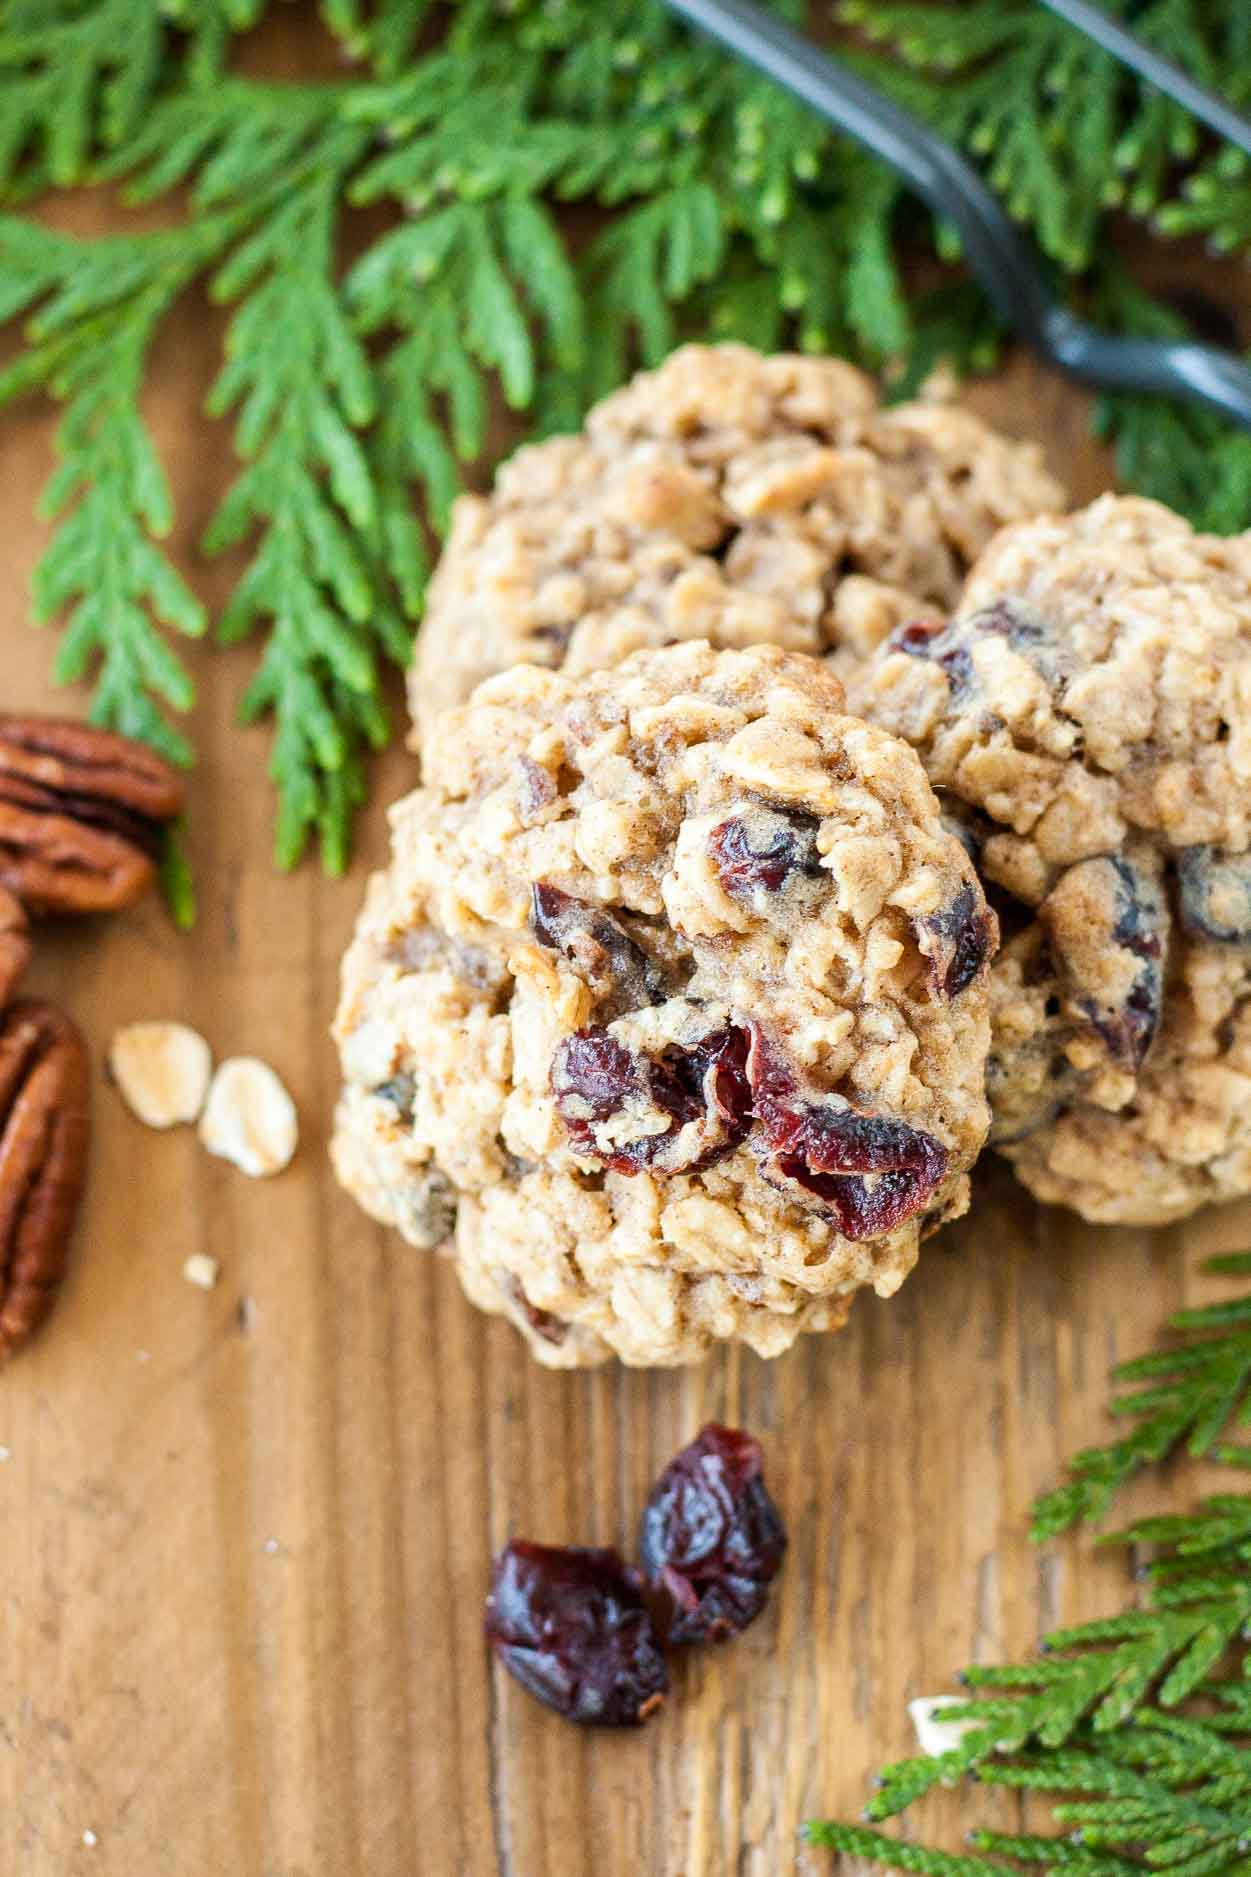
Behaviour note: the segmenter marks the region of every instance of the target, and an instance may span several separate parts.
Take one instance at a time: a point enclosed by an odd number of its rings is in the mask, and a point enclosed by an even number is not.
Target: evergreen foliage
[[[39,389],[63,402],[59,468],[44,501],[59,524],[37,578],[37,616],[65,618],[58,675],[96,678],[94,715],[189,759],[177,721],[193,692],[175,637],[206,630],[205,614],[161,550],[173,507],[143,414],[142,393],[154,338],[178,295],[200,284],[232,308],[225,359],[210,408],[232,419],[238,462],[204,547],[243,546],[248,562],[216,631],[258,646],[244,713],[273,719],[279,862],[291,865],[314,836],[331,868],[343,866],[368,750],[387,739],[383,670],[406,659],[439,531],[466,469],[481,469],[497,392],[535,434],[576,424],[589,401],[687,335],[844,351],[911,390],[940,359],[970,370],[992,361],[1000,337],[979,292],[956,270],[949,240],[883,169],[797,104],[674,21],[657,0],[324,0],[322,17],[346,53],[342,79],[278,83],[237,75],[233,40],[265,14],[268,0],[0,0],[0,318],[25,318],[26,345],[0,374],[0,407]],[[1229,249],[1251,241],[1251,185],[1243,164],[1030,0],[974,0],[961,8],[851,0],[840,9],[844,50],[970,149],[1079,294],[1128,327],[1183,321],[1116,274],[1108,259],[1107,210],[1120,205],[1170,234],[1198,230]],[[1139,398],[1099,407],[1129,481],[1219,528],[1251,523],[1251,442],[1214,418]],[[1237,96],[1251,88],[1251,22],[1235,0],[1120,0],[1120,9],[1162,49]],[[169,201],[169,227],[80,241],[41,226],[36,201],[48,189],[110,182],[131,202]],[[904,291],[903,256],[938,254],[938,285],[919,297]],[[366,208],[383,215],[357,259],[345,262],[346,236]],[[786,17],[813,20],[800,0],[773,0]],[[573,240],[560,209],[584,204]]]
[[[1178,1877],[1245,1877],[1251,1845],[1251,1493],[1214,1494],[1190,1513],[1143,1518],[1101,1542],[1150,1549],[1151,1560],[1139,1574],[1143,1595],[1121,1614],[1050,1633],[1033,1659],[1006,1667],[973,1667],[961,1678],[971,1698],[943,1710],[942,1721],[967,1723],[950,1751],[902,1760],[883,1769],[862,1826],[815,1820],[805,1830],[810,1843],[924,1877],[991,1877],[1023,1863],[1113,1877],[1161,1872]],[[1219,1439],[1228,1428],[1251,1420],[1251,1293],[1174,1316],[1169,1344],[1117,1369],[1118,1380],[1150,1385],[1113,1399],[1112,1409],[1138,1423],[1125,1439],[1075,1457],[1069,1482],[1035,1506],[1034,1537],[1050,1538],[1082,1518],[1098,1517],[1133,1473],[1181,1445],[1239,1471],[1251,1467],[1251,1448]],[[961,1854],[903,1842],[875,1828],[934,1789],[963,1779],[1045,1796],[1060,1834],[974,1830]],[[1251,1253],[1211,1260],[1215,1273],[1251,1277]]]

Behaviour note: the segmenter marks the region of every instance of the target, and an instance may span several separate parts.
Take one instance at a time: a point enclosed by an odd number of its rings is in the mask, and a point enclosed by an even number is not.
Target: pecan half
[[[69,1243],[85,1178],[89,1139],[87,1055],[81,1037],[69,1019],[48,1004],[21,999],[10,1007],[0,1022],[0,1360],[14,1354],[51,1310],[66,1270]]]
[[[12,996],[29,960],[31,946],[28,922],[22,905],[12,894],[0,887],[0,1012],[4,1009]]]
[[[60,914],[113,910],[134,903],[154,880],[164,826],[180,813],[183,796],[181,780],[159,756],[130,740],[76,721],[0,714],[0,882],[34,912]]]

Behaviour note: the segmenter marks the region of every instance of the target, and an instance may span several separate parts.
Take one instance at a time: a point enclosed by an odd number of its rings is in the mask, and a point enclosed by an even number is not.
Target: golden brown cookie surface
[[[758,354],[743,346],[685,347],[592,410],[583,432],[524,449],[501,469],[491,497],[463,497],[432,588],[409,686],[419,739],[440,709],[463,702],[478,681],[523,660],[577,673],[609,667],[636,649],[699,637],[729,649],[758,643],[857,660],[918,608],[951,608],[969,564],[1002,523],[1063,506],[1063,491],[1044,470],[1036,447],[1004,438],[956,404],[916,402],[885,409],[871,380],[840,360]]]

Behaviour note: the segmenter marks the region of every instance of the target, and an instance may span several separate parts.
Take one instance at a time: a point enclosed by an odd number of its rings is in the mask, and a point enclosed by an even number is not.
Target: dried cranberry
[[[531,928],[541,944],[562,954],[595,994],[605,1017],[611,1018],[663,1000],[667,992],[664,973],[619,921],[607,910],[584,901],[545,881],[532,887]]]
[[[746,1135],[751,1116],[746,1070],[748,1039],[744,1030],[730,1026],[711,1032],[690,1049],[672,1048],[657,1056],[633,1055],[605,1031],[587,1028],[562,1042],[553,1061],[552,1084],[560,1114],[577,1148],[615,1171],[631,1175],[660,1162],[666,1172],[695,1172],[732,1151]],[[621,1114],[633,1100],[643,1113],[668,1115],[670,1126],[625,1139],[618,1134],[608,1150],[597,1143],[596,1125]],[[679,1163],[672,1154],[679,1135],[691,1122],[703,1122],[700,1133]]]
[[[827,880],[828,876],[822,868],[816,837],[820,823],[817,817],[796,811],[759,807],[746,816],[734,817],[720,824],[709,837],[709,849],[723,889],[733,897],[750,899],[757,894],[775,895],[794,879]]]
[[[738,1026],[730,1026],[703,1040],[693,1053],[693,1062],[697,1065],[707,1104],[741,1140],[752,1120],[752,1097],[746,1069],[750,1040],[747,1031]]]
[[[889,642],[891,648],[913,657],[937,664],[944,671],[952,692],[960,692],[968,688],[972,679],[972,665],[968,648],[954,639],[952,628],[936,623],[917,621],[896,629]]]
[[[976,980],[994,951],[997,941],[996,922],[977,889],[967,882],[947,908],[918,922],[921,948],[929,960],[931,981],[937,995],[948,1000],[958,996]]]
[[[557,1049],[552,1068],[552,1085],[562,1117],[577,1140],[594,1145],[593,1123],[609,1119],[641,1092],[640,1065],[633,1055],[603,1029],[586,1028],[565,1039]]]
[[[933,643],[947,630],[943,622],[922,619],[908,622],[896,628],[890,636],[890,648],[908,655],[929,658]]]
[[[559,800],[560,795],[556,780],[551,771],[523,753],[518,762],[519,773],[518,804],[522,819],[530,824]]]
[[[506,1286],[508,1293],[536,1335],[554,1346],[558,1346],[565,1340],[569,1326],[567,1322],[542,1309],[531,1302],[519,1280],[512,1276]]]
[[[1140,1065],[1157,1031],[1163,1010],[1164,984],[1163,964],[1167,929],[1167,907],[1157,882],[1148,879],[1122,858],[1112,860],[1121,886],[1120,903],[1113,931],[1114,942],[1140,961],[1142,967],[1126,1001],[1125,1013],[1115,1026],[1114,1043],[1120,1054],[1135,1067]]]
[[[752,1095],[753,1107],[768,1123],[771,1116],[782,1111],[784,1105],[797,1096],[798,1082],[794,1067],[782,1051],[769,1041],[758,1024],[751,1026],[751,1043],[747,1065],[748,1080]]]
[[[1251,947],[1251,854],[1228,854],[1210,846],[1195,846],[1182,850],[1178,860],[1179,907],[1182,923],[1195,934],[1226,946]]]
[[[1027,617],[1005,600],[1000,599],[975,613],[967,623],[967,629],[980,636],[997,636],[1005,638],[1016,647],[1041,645],[1047,637],[1041,622]]]
[[[925,1207],[947,1171],[948,1150],[931,1136],[900,1121],[856,1110],[849,1103],[805,1100],[799,1093],[793,1071],[756,1029],[747,1061],[764,1166],[821,1200],[843,1236],[855,1242],[892,1230]]]
[[[1040,917],[1049,936],[1059,978],[1070,1009],[1078,1011],[1104,1043],[1113,1061],[1127,1070],[1139,1069],[1155,1036],[1162,1016],[1169,914],[1160,882],[1150,870],[1123,856],[1104,856],[1078,863],[1064,874],[1040,909]],[[1117,968],[1117,953],[1124,954],[1133,971],[1128,992],[1115,998],[1112,989],[1127,974]]]
[[[794,1071],[778,1050],[767,1045],[758,1027],[727,1026],[711,1032],[689,1049],[671,1048],[659,1056],[634,1055],[604,1030],[586,1029],[563,1041],[553,1059],[552,1082],[558,1110],[578,1151],[615,1171],[631,1175],[645,1169],[667,1174],[699,1171],[725,1156],[750,1135],[765,1172],[793,1182],[822,1203],[845,1238],[862,1239],[891,1230],[925,1206],[947,1171],[948,1153],[934,1138],[895,1119],[861,1112],[847,1103],[809,1099],[800,1093]],[[623,1116],[632,1103],[651,1127],[630,1140],[617,1125],[611,1145],[600,1144],[596,1125]],[[685,1137],[679,1157],[678,1140],[693,1121],[702,1125]],[[667,1129],[654,1127],[657,1113],[670,1117]]]
[[[648,1059],[634,1056],[604,1030],[587,1028],[562,1041],[552,1059],[551,1082],[557,1108],[577,1151],[619,1172],[634,1173],[658,1153],[673,1129],[647,1132],[628,1140],[615,1139],[611,1147],[602,1146],[597,1138],[597,1125],[623,1113],[631,1103],[646,1112],[656,1108]]]
[[[973,682],[972,647],[980,638],[1004,638],[1017,650],[1028,655],[1039,669],[1046,663],[1048,680],[1053,683],[1058,675],[1049,668],[1054,661],[1046,655],[1048,636],[1040,622],[1026,617],[1002,599],[976,613],[944,626],[919,620],[896,629],[890,640],[891,648],[936,664],[945,672],[953,693],[967,690]]]
[[[373,1089],[374,1096],[389,1103],[395,1110],[400,1119],[406,1122],[412,1121],[416,1096],[416,1079],[410,1072],[400,1072]]]
[[[793,1122],[788,1141],[776,1141],[774,1163],[780,1173],[826,1203],[842,1236],[857,1242],[892,1230],[924,1208],[946,1171],[948,1152],[933,1138],[896,1120],[828,1106],[811,1108]]]
[[[721,1642],[741,1632],[764,1609],[768,1585],[780,1566],[787,1542],[782,1520],[764,1485],[760,1444],[746,1432],[710,1424],[670,1463],[654,1486],[643,1515],[640,1537],[641,1562],[649,1585],[664,1597],[669,1609],[667,1640],[672,1643]]]
[[[515,1539],[495,1558],[485,1614],[486,1635],[505,1667],[524,1688],[563,1716],[583,1725],[622,1726],[640,1724],[659,1708],[668,1690],[668,1674],[653,1623],[643,1601],[638,1577],[612,1549],[555,1548]]]
[[[664,1138],[666,1144],[688,1123],[702,1118],[706,1125],[697,1158],[684,1162],[680,1171],[695,1171],[732,1150],[745,1137],[751,1122],[751,1097],[745,1070],[750,1039],[742,1028],[730,1026],[711,1032],[690,1049],[671,1049],[651,1062],[651,1092],[654,1103],[673,1117],[673,1132]]]

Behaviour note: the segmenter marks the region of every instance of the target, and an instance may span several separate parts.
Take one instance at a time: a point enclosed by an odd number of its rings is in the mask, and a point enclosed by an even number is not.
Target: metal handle
[[[1043,4],[1206,124],[1221,137],[1251,156],[1251,122],[1212,90],[1193,79],[1182,68],[1147,45],[1142,39],[1088,0],[1040,0]]]
[[[1251,371],[1231,353],[1199,344],[1133,338],[1107,333],[1084,322],[1056,302],[1041,274],[1035,254],[975,169],[939,135],[853,71],[750,0],[666,0],[672,11],[715,39],[875,153],[960,233],[969,264],[1000,316],[1035,349],[1071,377],[1096,386],[1195,399],[1251,430]]]

